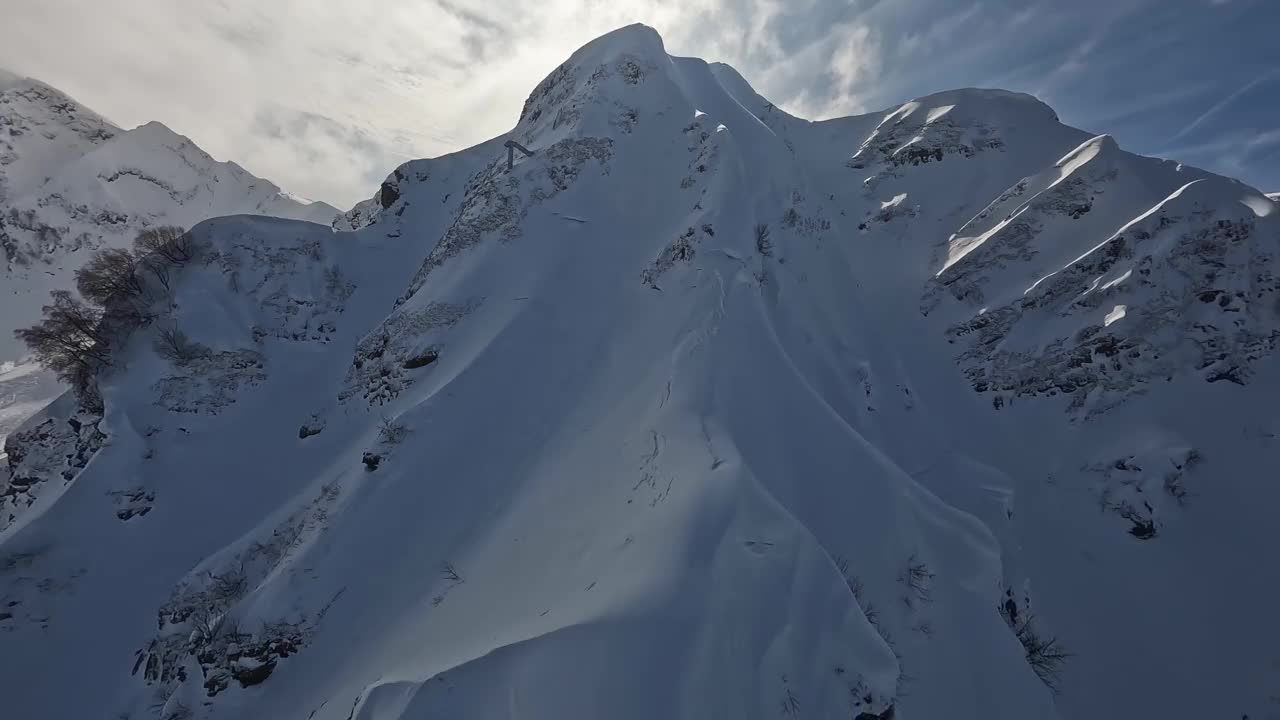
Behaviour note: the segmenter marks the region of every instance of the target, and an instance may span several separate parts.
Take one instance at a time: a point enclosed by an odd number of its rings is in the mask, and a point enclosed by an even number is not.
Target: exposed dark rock
[[[248,687],[259,684],[266,680],[273,672],[277,661],[273,659],[259,665],[248,667],[239,667],[232,673],[236,680],[240,682],[241,687]]]
[[[389,181],[382,182],[379,195],[379,203],[384,209],[388,208],[397,201],[401,195],[395,185]]]
[[[439,355],[438,351],[434,349],[430,349],[410,357],[404,361],[403,366],[406,369],[414,369],[423,367],[432,363],[438,359]]]

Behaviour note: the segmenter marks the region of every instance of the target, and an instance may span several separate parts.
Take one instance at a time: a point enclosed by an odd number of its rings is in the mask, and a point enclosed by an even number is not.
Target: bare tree
[[[140,258],[154,254],[174,266],[180,266],[192,260],[196,253],[195,243],[191,235],[180,226],[156,226],[142,231],[135,238],[133,243],[134,251]]]
[[[1072,656],[1071,652],[1066,651],[1056,637],[1044,637],[1037,631],[1033,615],[1024,614],[1019,621],[1016,610],[1016,604],[1011,601],[998,608],[1000,614],[1023,646],[1027,662],[1045,685],[1056,694],[1059,690],[1058,685],[1063,667]]]
[[[147,256],[139,259],[138,264],[139,268],[147,271],[164,289],[166,293],[171,290],[171,270],[172,266],[165,260],[158,256]]]
[[[384,416],[381,421],[379,432],[379,439],[384,443],[392,445],[400,444],[407,436],[410,431],[408,427],[402,422],[397,419]]]
[[[126,300],[142,296],[143,286],[137,272],[137,261],[133,254],[127,250],[118,248],[108,248],[96,252],[90,260],[75,273],[77,288],[82,296],[91,303],[104,308],[114,301]]]
[[[179,365],[184,365],[208,354],[210,349],[200,343],[190,339],[183,331],[175,326],[159,327],[153,346],[156,352],[161,356]]]
[[[1057,694],[1059,689],[1058,684],[1063,666],[1073,655],[1064,649],[1057,638],[1041,636],[1036,630],[1031,616],[1027,616],[1014,631],[1024,648],[1027,661],[1035,673],[1050,690]]]
[[[36,325],[16,330],[14,335],[24,342],[42,366],[55,372],[59,378],[81,391],[87,389],[96,371],[110,363],[110,345],[101,327],[102,311],[75,298],[66,290],[58,290],[51,293],[51,303],[42,308],[44,319]]]
[[[772,250],[773,246],[770,237],[769,225],[761,223],[754,227],[757,252],[766,257],[772,256]]]

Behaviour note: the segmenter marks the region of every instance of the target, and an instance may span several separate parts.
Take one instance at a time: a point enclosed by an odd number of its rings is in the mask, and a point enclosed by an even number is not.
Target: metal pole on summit
[[[518,149],[526,156],[532,156],[534,153],[513,140],[507,140],[504,144],[508,151],[508,170],[513,169],[514,154],[514,150]]]

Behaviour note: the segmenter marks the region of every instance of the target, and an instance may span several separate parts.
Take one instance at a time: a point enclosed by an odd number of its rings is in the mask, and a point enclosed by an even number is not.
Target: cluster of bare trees
[[[112,345],[151,320],[148,310],[156,292],[169,292],[172,271],[193,259],[197,251],[194,240],[182,227],[160,226],[144,230],[135,238],[132,249],[110,248],[97,251],[74,275],[81,300],[65,290],[52,291],[50,304],[43,307],[43,319],[35,325],[14,331],[42,366],[53,371],[76,390],[82,401],[91,404],[98,403],[94,380],[98,370],[110,365]],[[187,343],[179,343],[185,352]]]

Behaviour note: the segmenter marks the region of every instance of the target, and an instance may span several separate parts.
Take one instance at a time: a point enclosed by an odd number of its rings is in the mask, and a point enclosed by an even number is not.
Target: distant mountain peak
[[[188,138],[155,121],[125,131],[49,84],[9,73],[0,79],[0,294],[5,298],[0,316],[0,364],[18,362],[27,352],[13,336],[13,330],[35,323],[51,289],[74,287],[73,273],[95,248],[128,246],[141,228],[166,224],[190,226],[213,216],[243,213],[277,215],[329,225],[339,212],[333,207],[289,196],[272,183],[253,176],[234,163],[217,162]],[[0,385],[0,437],[24,417],[11,407],[36,407],[51,396],[52,384],[23,373]]]

